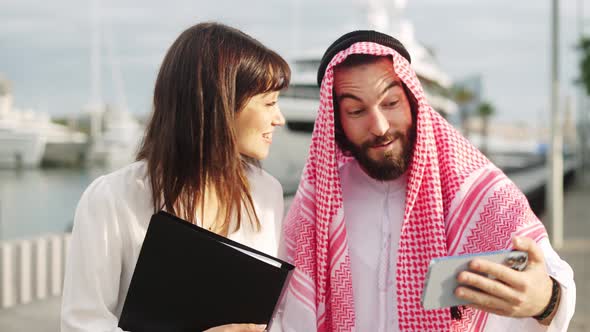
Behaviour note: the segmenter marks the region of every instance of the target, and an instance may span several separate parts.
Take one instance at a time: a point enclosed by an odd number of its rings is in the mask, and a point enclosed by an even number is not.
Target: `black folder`
[[[168,213],[161,211],[152,216],[137,262],[119,322],[119,327],[127,331],[137,332],[162,331],[202,331],[215,326],[233,323],[243,323],[266,324],[270,327],[278,304],[287,285],[294,266],[278,259],[187,222]]]

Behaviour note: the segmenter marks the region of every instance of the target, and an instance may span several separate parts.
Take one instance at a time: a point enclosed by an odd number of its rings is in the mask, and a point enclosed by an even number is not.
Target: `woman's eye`
[[[276,105],[277,103],[277,101],[273,101],[265,104],[267,105],[265,106],[271,107]]]

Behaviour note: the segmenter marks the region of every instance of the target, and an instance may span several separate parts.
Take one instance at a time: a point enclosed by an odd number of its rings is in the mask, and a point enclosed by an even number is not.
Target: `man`
[[[286,256],[298,266],[289,285],[282,316],[282,326],[285,331],[544,331],[566,331],[575,307],[575,287],[572,270],[552,249],[543,226],[531,210],[525,197],[514,184],[427,104],[420,84],[410,65],[410,56],[402,44],[393,37],[373,31],[355,31],[342,36],[328,48],[321,62],[317,80],[321,87],[321,102],[312,138],[309,157],[300,185],[284,224]],[[521,273],[502,265],[480,260],[471,261],[470,272],[459,273],[456,295],[473,303],[462,308],[423,310],[420,299],[429,262],[432,258],[513,248],[529,252],[529,266]],[[493,274],[496,281],[474,272]]]

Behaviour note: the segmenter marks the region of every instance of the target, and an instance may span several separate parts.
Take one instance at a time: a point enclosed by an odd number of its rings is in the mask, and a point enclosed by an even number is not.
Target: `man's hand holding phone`
[[[523,237],[513,237],[514,249],[528,252],[528,267],[523,271],[516,271],[502,264],[496,263],[483,259],[476,258],[469,263],[469,271],[461,271],[456,278],[460,286],[455,289],[455,294],[458,298],[471,302],[468,306],[488,312],[504,316],[517,317],[528,317],[537,316],[545,310],[551,298],[553,282],[547,273],[543,253],[536,243],[531,239]],[[548,318],[540,322],[549,324],[553,314]],[[495,278],[489,278],[484,275],[490,275]],[[557,311],[556,307],[553,312]]]

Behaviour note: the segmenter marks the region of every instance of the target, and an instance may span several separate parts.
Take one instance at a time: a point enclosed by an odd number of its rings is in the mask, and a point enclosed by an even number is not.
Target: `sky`
[[[155,77],[166,50],[182,31],[193,24],[204,21],[218,21],[241,29],[277,51],[289,60],[308,49],[324,49],[342,34],[356,28],[363,28],[363,0],[224,0],[208,1],[168,0],[102,0],[100,4],[104,38],[108,37],[125,86],[116,90],[117,82],[111,78],[114,66],[103,50],[101,91],[104,100],[109,103],[118,102],[117,91],[122,92],[131,112],[144,115],[149,112]],[[409,0],[404,14],[413,24],[417,39],[435,52],[439,65],[455,81],[477,74],[482,77],[485,98],[496,107],[496,121],[539,122],[549,118],[550,69],[550,0]],[[15,106],[22,109],[31,108],[47,112],[55,116],[79,114],[91,98],[90,78],[91,14],[91,0],[57,0],[42,2],[35,0],[0,0],[0,73],[12,82]],[[568,97],[575,103],[578,91],[574,83],[578,62],[575,44],[579,37],[578,20],[588,11],[578,9],[579,0],[561,0],[560,5],[560,55],[561,105]]]

